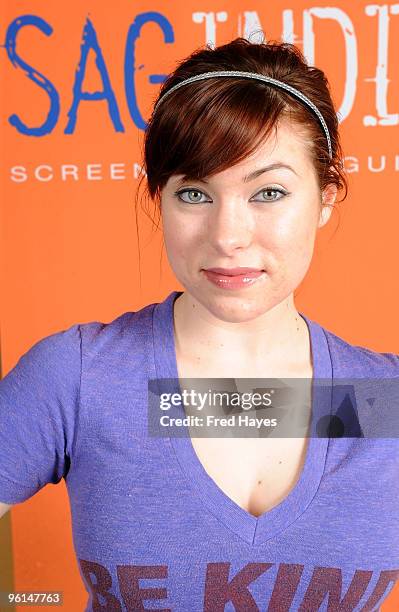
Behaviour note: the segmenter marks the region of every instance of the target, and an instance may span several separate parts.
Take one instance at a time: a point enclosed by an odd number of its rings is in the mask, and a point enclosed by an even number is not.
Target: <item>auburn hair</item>
[[[255,151],[285,116],[294,122],[307,146],[313,162],[321,192],[328,184],[335,184],[338,190],[346,190],[342,202],[347,195],[348,188],[338,128],[339,124],[326,75],[321,69],[308,65],[300,49],[291,43],[275,41],[255,43],[240,37],[215,48],[208,44],[198,49],[182,60],[163,83],[154,104],[174,85],[187,78],[203,72],[221,70],[242,70],[266,75],[282,81],[298,89],[315,104],[325,119],[330,134],[333,156],[330,160],[325,132],[313,111],[286,91],[253,79],[235,77],[198,80],[176,90],[152,113],[144,134],[142,167],[145,172],[140,181],[136,196],[143,180],[146,179],[145,193],[155,204],[160,216],[161,191],[172,174],[182,174],[188,179],[194,180],[212,176],[243,160]]]

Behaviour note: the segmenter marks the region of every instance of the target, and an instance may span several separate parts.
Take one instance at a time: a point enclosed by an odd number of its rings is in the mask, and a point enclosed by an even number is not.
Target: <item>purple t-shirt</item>
[[[194,450],[190,437],[152,437],[147,434],[148,386],[150,379],[178,379],[173,327],[173,305],[180,292],[174,291],[163,302],[149,305],[136,312],[126,312],[109,323],[95,322],[79,324],[39,340],[0,382],[0,501],[11,504],[23,502],[49,483],[65,479],[70,501],[74,546],[81,575],[90,596],[85,611],[151,610],[181,612],[250,612],[377,611],[399,577],[399,439],[360,437],[311,437],[300,478],[283,502],[256,518],[231,500],[205,471]],[[310,329],[314,379],[399,377],[399,354],[377,352],[350,344],[301,314]]]

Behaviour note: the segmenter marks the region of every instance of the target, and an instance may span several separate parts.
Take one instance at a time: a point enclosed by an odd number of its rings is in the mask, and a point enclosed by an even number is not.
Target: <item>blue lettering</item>
[[[140,113],[138,107],[135,89],[134,74],[135,68],[134,64],[135,54],[135,42],[139,37],[142,26],[149,22],[156,22],[164,33],[164,42],[169,43],[174,42],[173,30],[169,21],[163,16],[156,12],[148,12],[139,15],[131,25],[129,29],[126,43],[124,73],[125,73],[125,88],[127,103],[131,118],[139,129],[145,130],[147,126]],[[167,75],[151,74],[149,78],[150,83],[159,84],[165,80]]]
[[[30,127],[23,123],[15,113],[8,118],[9,123],[17,129],[21,133],[30,136],[42,136],[51,133],[55,126],[59,116],[60,106],[58,93],[50,81],[20,58],[16,51],[16,41],[19,30],[26,25],[32,25],[38,28],[48,37],[53,31],[51,26],[41,18],[34,15],[25,15],[15,19],[10,25],[7,30],[5,47],[9,58],[15,67],[20,66],[25,72],[26,76],[37,84],[47,93],[50,99],[50,109],[47,117],[44,123],[38,127]]]
[[[115,96],[113,92],[101,49],[98,43],[95,30],[89,18],[87,18],[83,33],[83,41],[81,47],[81,58],[76,72],[76,76],[73,91],[73,101],[70,109],[68,113],[69,120],[65,130],[66,135],[73,133],[76,124],[77,114],[77,110],[81,100],[107,100],[110,116],[116,131],[121,132],[125,131],[121,121]],[[86,67],[89,50],[92,48],[96,55],[96,65],[100,73],[104,88],[103,91],[95,92],[83,92],[82,88]]]

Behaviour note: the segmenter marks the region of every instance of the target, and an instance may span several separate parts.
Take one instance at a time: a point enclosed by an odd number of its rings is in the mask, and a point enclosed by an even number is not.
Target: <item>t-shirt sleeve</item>
[[[68,473],[73,453],[79,397],[81,365],[81,334],[80,325],[76,324],[68,329],[48,336],[35,343],[27,352],[22,355],[17,363],[0,382],[0,502],[12,504],[22,502],[31,497],[48,483],[56,484]]]

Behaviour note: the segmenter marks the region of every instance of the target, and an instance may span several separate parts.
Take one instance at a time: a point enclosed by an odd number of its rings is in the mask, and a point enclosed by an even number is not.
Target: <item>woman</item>
[[[259,610],[377,610],[399,576],[399,446],[396,440],[364,436],[364,413],[350,387],[332,392],[331,381],[341,378],[379,379],[399,376],[399,355],[353,346],[297,311],[293,295],[310,266],[317,230],[327,223],[340,189],[346,188],[337,119],[324,72],[307,64],[297,47],[285,43],[253,44],[240,38],[220,47],[200,49],[184,60],[164,83],[145,135],[144,163],[149,197],[159,204],[169,262],[185,292],[173,291],[164,301],[121,315],[111,323],[84,323],[40,340],[25,354],[0,384],[0,501],[8,505],[24,501],[50,482],[65,478],[71,505],[74,544],[81,574],[90,597],[86,610],[254,611]],[[244,409],[213,406],[215,418],[225,416],[228,427],[209,427],[204,434],[193,436],[200,412],[195,401],[174,404],[173,394],[208,389],[254,389],[247,379],[261,379],[270,391],[273,379],[302,379],[302,426],[286,437],[276,434],[264,418],[260,430],[244,420]],[[277,421],[284,421],[284,401],[271,406]],[[253,421],[270,413],[270,404],[251,411]],[[297,421],[299,406],[291,402],[290,418]],[[245,424],[236,428],[231,415]]]

